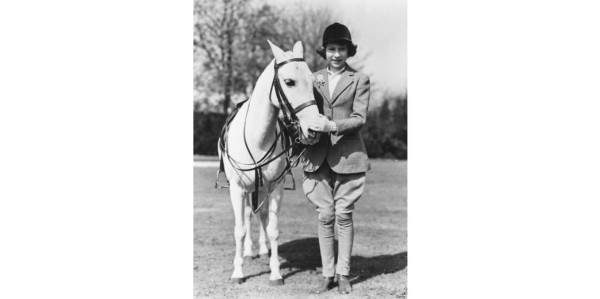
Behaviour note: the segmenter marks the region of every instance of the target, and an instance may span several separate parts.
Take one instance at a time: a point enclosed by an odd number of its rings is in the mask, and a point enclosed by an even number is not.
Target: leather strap
[[[297,62],[301,62],[306,61],[302,58],[292,58],[285,61],[279,63],[275,63],[275,67],[276,69],[287,63],[297,61]]]
[[[317,104],[315,100],[313,100],[304,103],[300,105],[295,108],[294,107],[294,112],[297,113],[298,113],[302,110],[312,105],[316,105]]]

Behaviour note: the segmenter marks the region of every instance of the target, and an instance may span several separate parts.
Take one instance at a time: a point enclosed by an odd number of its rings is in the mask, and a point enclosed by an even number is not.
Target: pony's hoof
[[[269,258],[269,254],[268,253],[266,254],[260,254],[259,257],[261,259],[267,259]]]
[[[269,282],[269,286],[280,286],[284,285],[284,280],[282,279],[278,279],[274,280],[270,280]]]
[[[244,279],[242,278],[231,278],[231,284],[234,285],[239,285],[243,283],[244,281]]]

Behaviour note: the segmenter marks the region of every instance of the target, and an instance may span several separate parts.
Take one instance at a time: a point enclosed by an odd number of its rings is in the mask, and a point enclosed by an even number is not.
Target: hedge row
[[[407,159],[407,136],[406,101],[401,101],[391,110],[385,101],[382,106],[369,112],[366,125],[361,131],[369,157],[374,158],[384,158]],[[194,155],[217,155],[217,146],[218,138],[227,116],[225,114],[194,111]]]

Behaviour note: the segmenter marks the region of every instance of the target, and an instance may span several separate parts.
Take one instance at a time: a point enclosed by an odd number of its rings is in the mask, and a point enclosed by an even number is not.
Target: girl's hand
[[[337,127],[335,123],[336,122],[331,121],[326,117],[320,114],[315,116],[311,116],[308,120],[308,128],[314,131],[321,132],[328,132],[337,131]]]

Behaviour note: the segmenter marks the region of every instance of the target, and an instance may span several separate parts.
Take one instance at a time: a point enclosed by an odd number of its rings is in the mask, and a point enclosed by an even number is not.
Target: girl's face
[[[348,50],[347,45],[344,44],[332,43],[327,44],[325,49],[326,51],[326,58],[331,71],[337,71],[341,70],[344,66],[347,58],[348,58]]]

